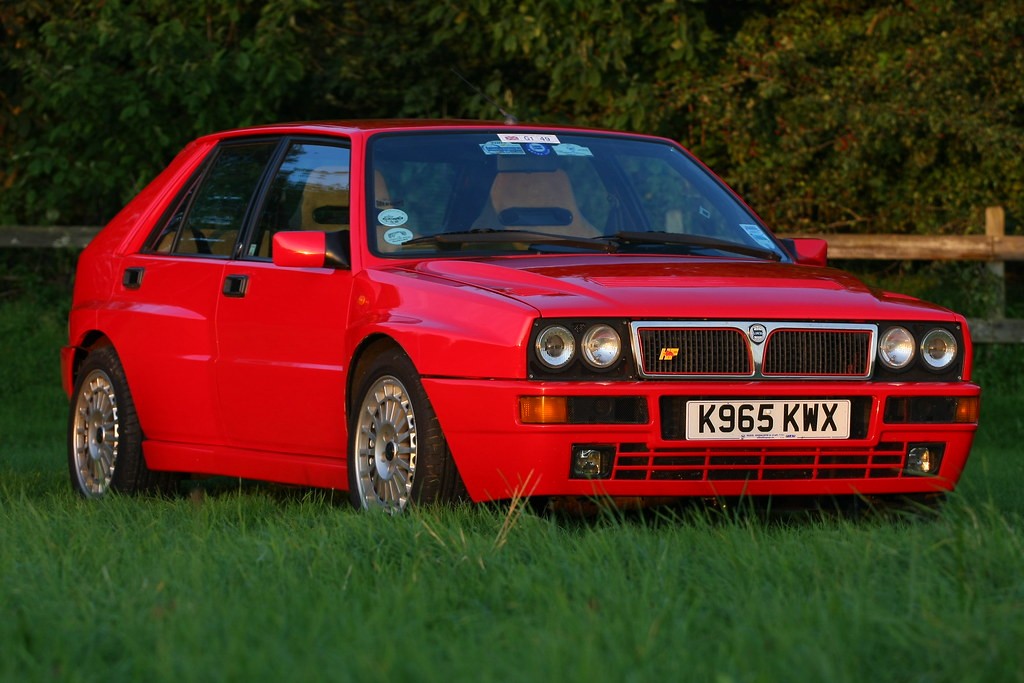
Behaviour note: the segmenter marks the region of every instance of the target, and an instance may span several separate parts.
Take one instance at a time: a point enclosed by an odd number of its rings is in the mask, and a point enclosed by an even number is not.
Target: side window
[[[226,258],[230,256],[260,178],[277,145],[277,140],[224,145],[216,153],[216,157],[205,172],[192,182],[179,199],[152,246],[152,250],[161,253],[206,255]]]
[[[175,253],[183,218],[202,176],[201,172],[189,180],[184,190],[180,195],[169,216],[164,222],[162,227],[155,237],[150,238],[151,242],[146,250],[153,252],[166,254]]]
[[[295,142],[290,145],[271,183],[258,217],[253,237],[246,250],[246,256],[252,258],[270,258],[273,234],[285,230],[312,230],[329,232],[349,229],[350,150],[342,147],[306,142]]]

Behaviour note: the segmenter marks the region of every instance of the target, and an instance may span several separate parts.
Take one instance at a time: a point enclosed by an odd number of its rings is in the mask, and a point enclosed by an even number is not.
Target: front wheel
[[[391,348],[376,356],[360,371],[355,383],[356,389],[350,426],[349,473],[350,495],[353,505],[362,509],[381,509],[392,514],[403,512],[410,503],[451,503],[463,497],[464,489],[435,414],[412,363],[398,348]]]

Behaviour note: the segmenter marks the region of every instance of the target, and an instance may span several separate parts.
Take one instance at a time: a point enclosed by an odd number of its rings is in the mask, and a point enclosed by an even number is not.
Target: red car
[[[971,380],[971,341],[964,317],[910,297],[870,289],[849,275],[826,267],[823,240],[779,240],[731,190],[688,152],[667,139],[605,131],[453,121],[371,121],[263,126],[211,135],[194,141],[104,229],[81,255],[61,372],[70,403],[68,437],[70,482],[83,496],[173,488],[184,475],[221,475],[348,490],[355,506],[401,511],[410,504],[466,499],[480,501],[520,496],[664,500],[678,497],[908,495],[950,491],[961,476],[977,427],[980,390]]]

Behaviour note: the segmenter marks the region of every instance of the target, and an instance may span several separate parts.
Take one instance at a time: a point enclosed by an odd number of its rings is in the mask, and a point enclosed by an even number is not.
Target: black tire
[[[389,347],[374,355],[357,370],[349,419],[349,441],[348,464],[350,500],[359,509],[381,509],[392,514],[400,513],[410,504],[455,503],[465,498],[465,489],[435,414],[411,360],[399,348]]]
[[[101,498],[111,491],[126,493],[147,492],[169,494],[175,490],[182,475],[176,473],[151,471],[146,465],[142,451],[143,436],[125,374],[117,353],[107,345],[90,352],[79,369],[69,408],[68,433],[68,465],[72,488],[85,498]]]

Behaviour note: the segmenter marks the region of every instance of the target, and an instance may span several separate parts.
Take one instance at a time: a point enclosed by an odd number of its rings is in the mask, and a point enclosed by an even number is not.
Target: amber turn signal
[[[567,397],[532,396],[530,397],[520,397],[519,401],[521,422],[528,424],[564,424],[568,422],[568,402]]]
[[[980,407],[980,401],[978,397],[962,397],[958,399],[955,417],[955,422],[960,423],[977,423],[979,419]]]

